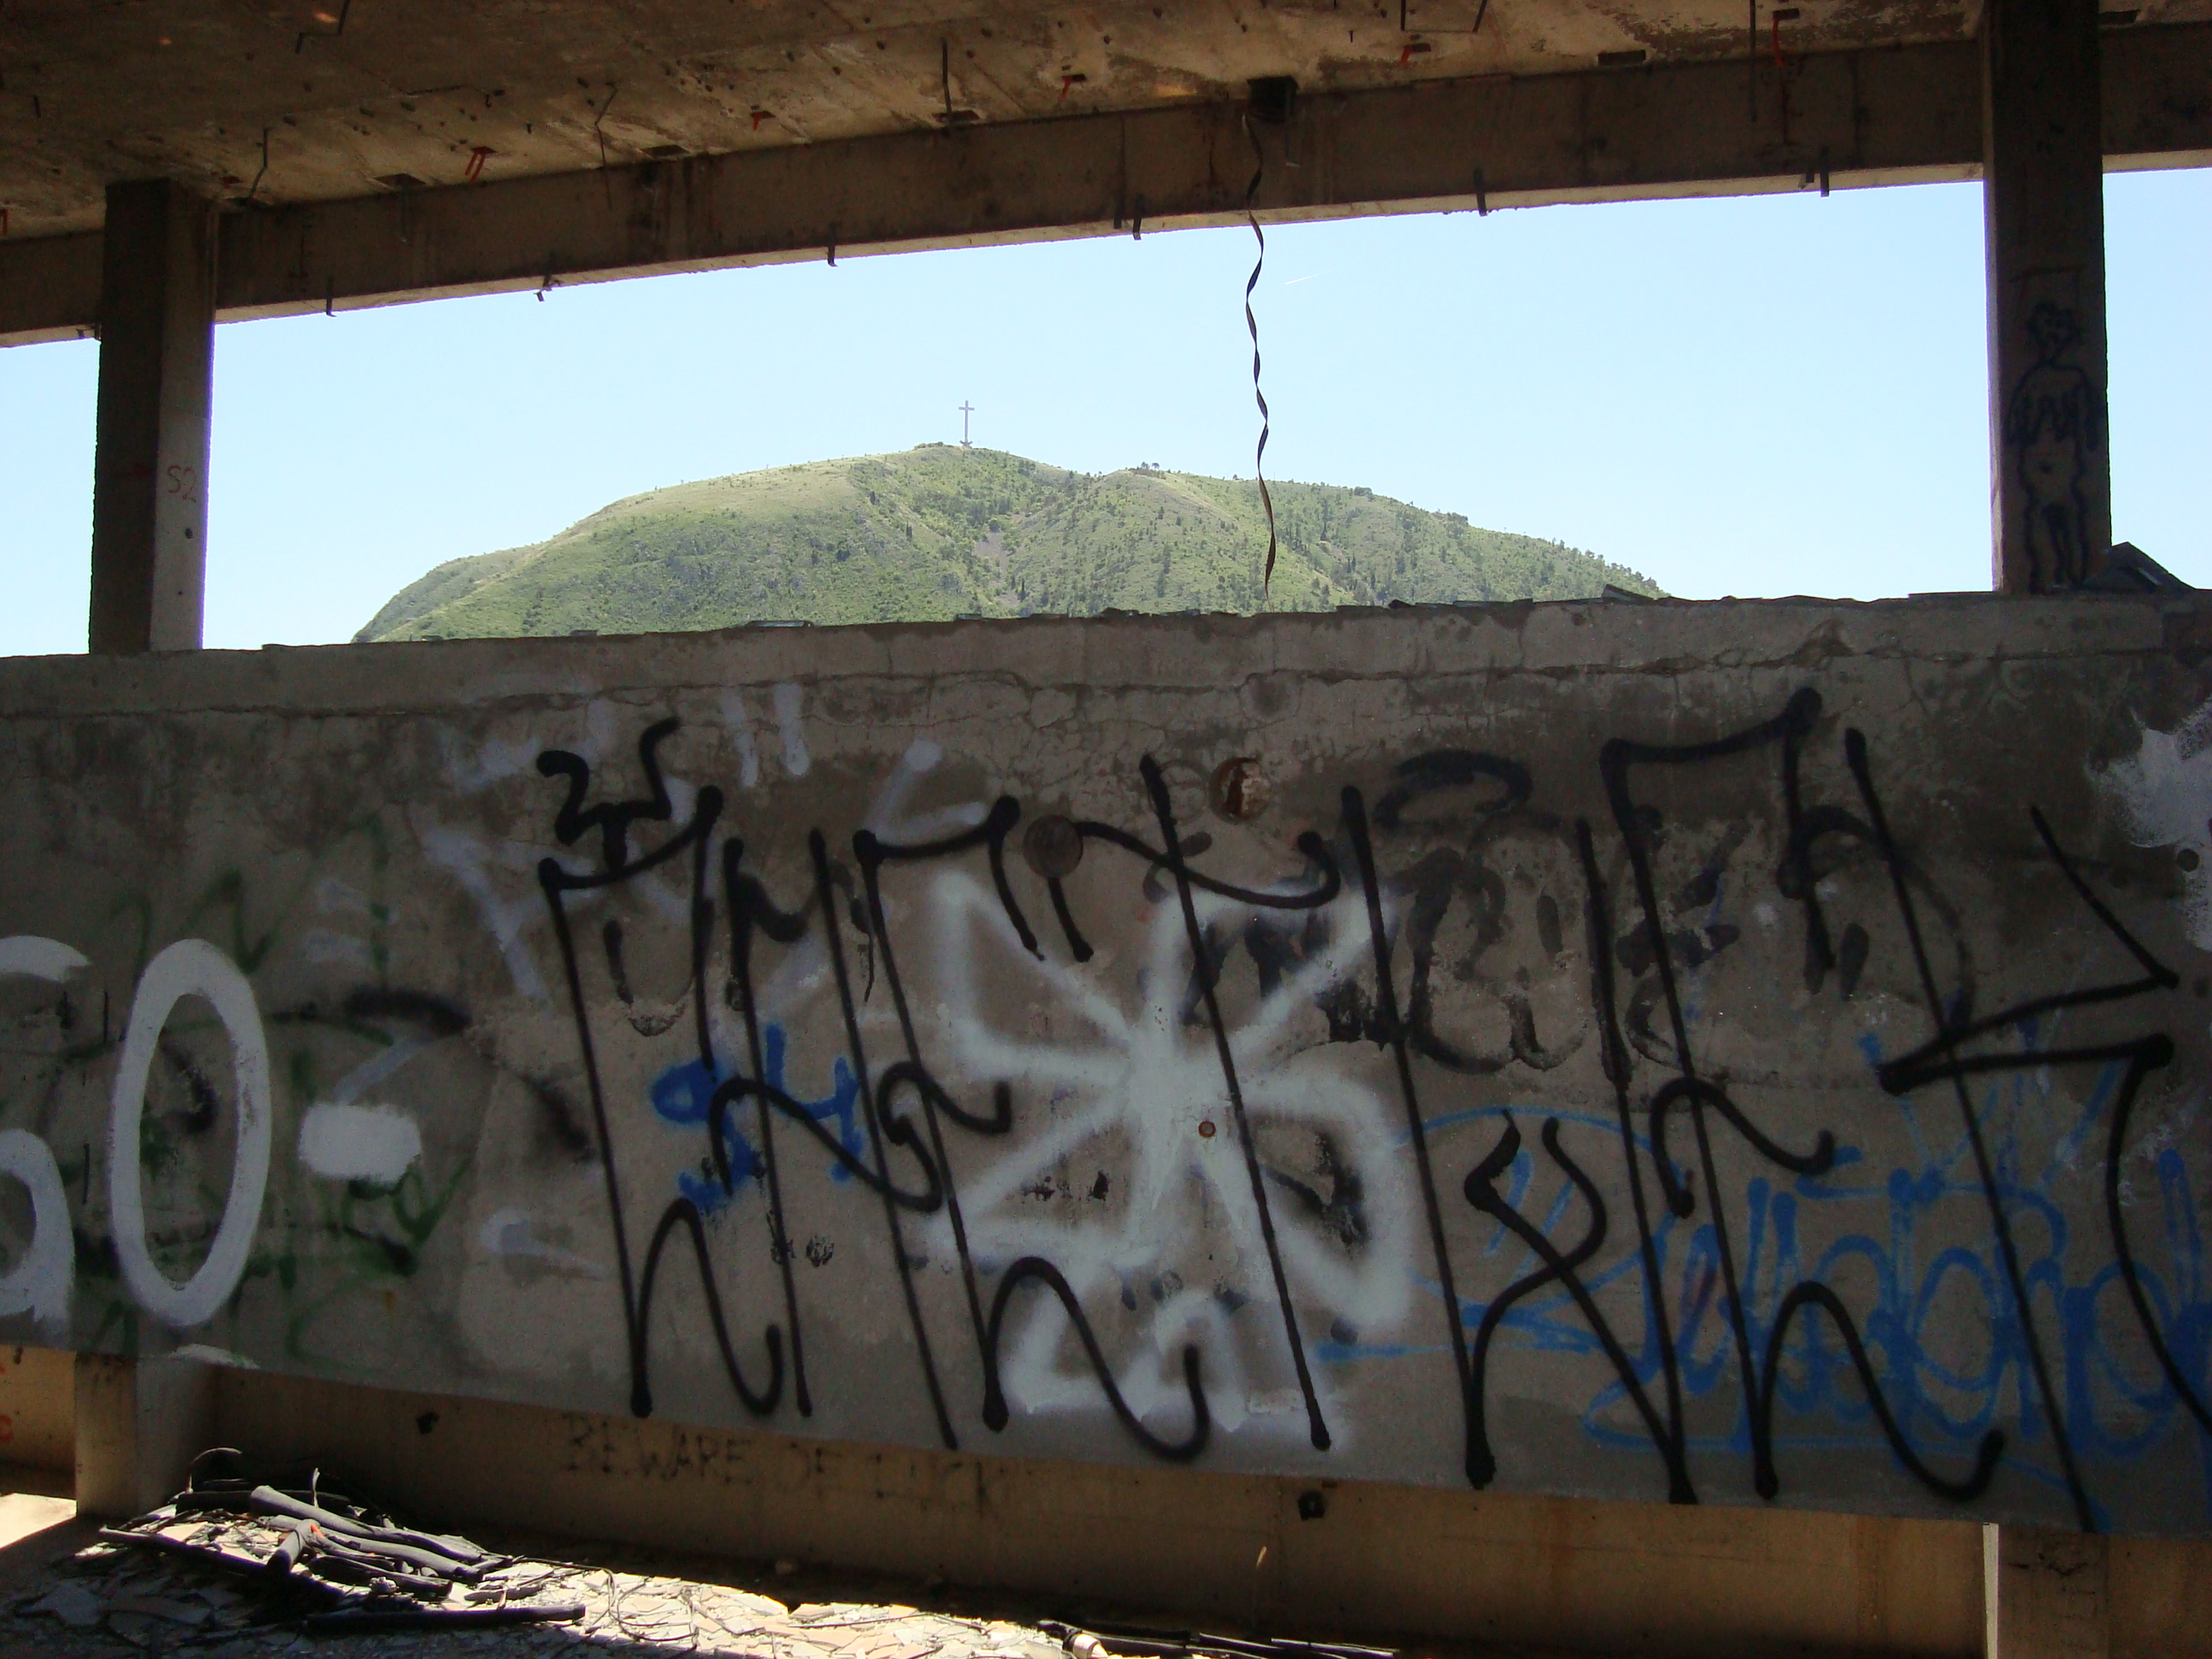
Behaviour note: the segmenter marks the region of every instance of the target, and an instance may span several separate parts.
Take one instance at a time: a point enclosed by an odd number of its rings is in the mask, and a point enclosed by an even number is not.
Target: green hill
[[[815,463],[669,487],[612,503],[544,543],[447,562],[397,593],[356,637],[362,641],[710,629],[766,620],[836,623],[1097,612],[1259,610],[1266,526],[1255,483],[1147,469],[1085,476],[1000,452],[933,444],[900,453]],[[1266,608],[1307,611],[1337,606],[1595,597],[1606,584],[1653,596],[1660,590],[1638,574],[1555,542],[1471,526],[1460,514],[1432,513],[1356,488],[1273,483],[1281,549]]]

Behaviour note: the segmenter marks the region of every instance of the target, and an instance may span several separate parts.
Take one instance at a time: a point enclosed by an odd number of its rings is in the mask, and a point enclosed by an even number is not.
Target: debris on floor
[[[753,1659],[1397,1659],[1389,1649],[1199,1632],[1153,1622],[1121,1623],[1068,1606],[957,1591],[935,1574],[918,1585],[865,1582],[780,1559],[749,1572],[736,1564],[688,1562],[676,1577],[650,1556],[501,1536],[490,1544],[406,1524],[360,1494],[331,1490],[315,1471],[249,1471],[235,1453],[213,1451],[198,1460],[188,1490],[126,1524],[57,1528],[40,1567],[0,1590],[0,1654],[35,1652],[43,1659],[123,1659],[131,1652],[198,1659],[252,1659],[311,1652],[333,1659],[449,1652],[516,1659],[565,1652],[723,1654]],[[720,1580],[733,1576],[758,1583],[767,1594]],[[891,1597],[902,1592],[933,1605],[921,1608]]]
[[[404,1528],[366,1503],[323,1490],[316,1475],[303,1488],[283,1488],[252,1477],[237,1452],[218,1448],[196,1460],[189,1487],[165,1504],[124,1525],[99,1528],[97,1541],[60,1565],[69,1576],[42,1594],[19,1599],[9,1611],[24,1618],[48,1615],[70,1629],[103,1629],[143,1648],[194,1634],[280,1626],[319,1637],[412,1629],[462,1630],[581,1620],[587,1608],[577,1599],[546,1595],[557,1576],[542,1565],[494,1553],[464,1538]]]
[[[672,1577],[514,1548],[495,1549],[457,1535],[409,1527],[364,1499],[326,1488],[313,1472],[290,1480],[254,1475],[231,1453],[209,1453],[198,1461],[189,1488],[147,1514],[115,1527],[75,1526],[32,1580],[0,1600],[0,1653],[35,1652],[48,1659],[139,1653],[243,1659],[311,1649],[333,1656],[461,1650],[489,1656],[634,1648],[776,1659],[1068,1659],[1061,1640],[1033,1625],[925,1611],[899,1603],[804,1600],[822,1577],[785,1559],[761,1575],[784,1599],[699,1577]]]
[[[787,1602],[729,1585],[569,1561],[487,1555],[475,1580],[452,1579],[439,1595],[309,1540],[291,1567],[261,1565],[298,1534],[263,1515],[206,1510],[174,1513],[167,1506],[123,1528],[104,1529],[50,1567],[46,1583],[0,1607],[0,1653],[35,1650],[51,1659],[128,1651],[244,1659],[310,1649],[331,1655],[461,1650],[472,1655],[538,1655],[562,1650],[635,1647],[769,1659],[1068,1659],[1061,1643],[1035,1626],[877,1602]],[[385,1583],[347,1583],[342,1575],[356,1569]],[[147,1541],[156,1534],[185,1544],[191,1553]]]

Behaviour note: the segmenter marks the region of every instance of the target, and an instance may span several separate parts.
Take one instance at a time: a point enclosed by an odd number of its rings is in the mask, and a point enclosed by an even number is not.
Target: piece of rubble
[[[106,1606],[110,1614],[140,1614],[196,1627],[204,1624],[213,1616],[214,1607],[201,1601],[190,1601],[154,1595],[126,1594],[109,1597]]]
[[[27,1613],[48,1613],[74,1628],[90,1629],[100,1624],[105,1608],[102,1598],[79,1583],[64,1582],[22,1610]]]

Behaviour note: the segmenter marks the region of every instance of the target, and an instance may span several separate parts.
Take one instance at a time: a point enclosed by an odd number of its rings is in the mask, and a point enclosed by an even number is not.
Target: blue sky
[[[1275,228],[1257,299],[1273,426],[1269,476],[1352,484],[1601,552],[1689,597],[1811,593],[1856,597],[1987,587],[1989,556],[1980,189],[1968,185],[1377,219]],[[1254,243],[1242,228],[817,263],[235,325],[218,330],[207,639],[215,647],[320,642],[349,636],[393,591],[443,559],[540,539],[619,496],[681,480],[959,437],[959,404],[974,404],[976,441],[1091,472],[1139,463],[1249,477],[1256,427],[1240,301]],[[2201,490],[2212,449],[2211,172],[2116,175],[2106,181],[2116,530],[2188,579],[2212,586],[2212,529]],[[96,346],[76,343],[0,350],[0,478],[10,603],[0,615],[0,653],[83,648]]]

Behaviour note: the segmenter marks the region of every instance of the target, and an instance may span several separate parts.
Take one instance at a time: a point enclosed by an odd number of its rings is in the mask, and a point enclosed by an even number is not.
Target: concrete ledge
[[[1084,706],[1112,688],[1141,687],[1167,697],[1289,672],[1341,683],[1538,673],[1593,683],[1614,675],[1659,683],[1694,665],[1802,676],[1850,659],[2013,665],[2096,654],[2161,658],[2173,649],[2212,647],[2212,607],[2191,596],[2112,595],[2043,597],[1963,593],[1868,602],[1805,598],[1624,604],[1579,600],[1285,613],[1000,619],[814,628],[761,625],[700,633],[423,641],[159,653],[114,659],[74,654],[0,659],[0,719],[376,711],[448,714],[458,701],[483,709],[541,697],[571,702],[641,690],[658,701],[680,691],[784,679],[819,686],[841,678],[869,678],[908,704],[916,729],[929,723],[948,680],[1001,684],[1013,692],[1060,687]],[[1027,713],[1025,695],[1006,709]]]
[[[76,1437],[73,1356],[51,1349],[21,1346],[0,1348],[0,1465],[47,1473],[73,1470]]]
[[[313,1459],[425,1514],[733,1557],[795,1556],[818,1564],[951,1577],[963,1583],[1105,1595],[1250,1622],[1713,1656],[1787,1652],[1984,1655],[1983,1530],[1969,1523],[1887,1520],[1784,1510],[1691,1509],[1141,1470],[848,1446],[226,1370],[215,1372],[211,1436],[275,1459]],[[2131,1538],[2103,1542],[2108,1651],[2116,1659],[2212,1653],[2212,1541]],[[20,1468],[68,1468],[75,1431],[76,1356],[28,1347],[0,1353],[0,1402]],[[1299,1498],[1320,1492],[1326,1512],[1302,1522]],[[124,1379],[129,1362],[94,1361]]]
[[[1982,1531],[1972,1523],[1889,1520],[1799,1511],[1680,1508],[1128,1468],[840,1444],[342,1385],[238,1370],[220,1373],[217,1429],[223,1441],[276,1459],[309,1459],[440,1521],[502,1522],[574,1535],[738,1557],[775,1557],[1006,1588],[1109,1597],[1261,1626],[1386,1632],[1717,1658],[1784,1653],[1972,1655],[1980,1652]],[[2166,1569],[2166,1606],[2195,1606],[2187,1571]],[[1316,1492],[1326,1512],[1302,1521],[1300,1497]]]

